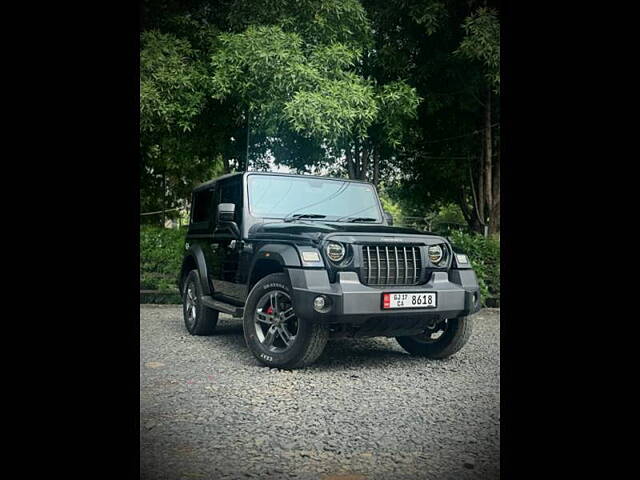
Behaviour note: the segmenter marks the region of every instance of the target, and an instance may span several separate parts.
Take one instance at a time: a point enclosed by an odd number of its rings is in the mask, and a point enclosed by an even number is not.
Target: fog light
[[[314,310],[319,311],[317,312],[322,312],[326,311],[328,303],[327,299],[323,296],[319,296],[314,299],[313,306]]]

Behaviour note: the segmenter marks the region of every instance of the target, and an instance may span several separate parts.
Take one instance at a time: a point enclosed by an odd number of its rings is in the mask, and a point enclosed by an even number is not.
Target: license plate
[[[436,306],[437,297],[435,292],[423,292],[421,293],[383,293],[382,300],[383,309],[410,308],[435,308]]]

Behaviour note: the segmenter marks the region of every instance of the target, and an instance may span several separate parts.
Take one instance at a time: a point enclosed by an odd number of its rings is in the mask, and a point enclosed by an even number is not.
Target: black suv
[[[220,311],[242,319],[246,343],[259,361],[271,367],[296,368],[308,365],[320,356],[329,337],[393,336],[408,353],[432,358],[444,358],[460,350],[469,338],[472,326],[469,315],[478,311],[480,304],[478,283],[467,256],[454,250],[445,238],[411,229],[394,227],[391,216],[382,209],[375,187],[366,182],[301,175],[249,172],[226,175],[199,186],[193,190],[190,222],[179,280],[186,329],[193,335],[213,334]]]

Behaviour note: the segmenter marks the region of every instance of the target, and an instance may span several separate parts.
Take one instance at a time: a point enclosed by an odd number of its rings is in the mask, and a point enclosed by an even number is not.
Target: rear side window
[[[219,203],[234,203],[238,208],[242,203],[242,199],[241,182],[237,180],[233,180],[222,183],[220,187],[220,199]]]
[[[208,190],[195,193],[193,199],[193,208],[192,223],[196,223],[209,221],[211,217],[213,194],[213,189]]]

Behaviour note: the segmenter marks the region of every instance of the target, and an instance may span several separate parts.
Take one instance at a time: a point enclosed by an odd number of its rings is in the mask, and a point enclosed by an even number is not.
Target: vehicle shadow
[[[365,367],[401,367],[418,364],[425,366],[445,363],[449,360],[433,360],[411,356],[402,350],[393,338],[376,337],[372,338],[350,338],[330,339],[319,359],[306,369],[317,371],[330,370],[340,370]],[[237,359],[237,354],[242,354],[243,364],[250,365],[262,365],[253,356],[245,344],[243,333],[242,320],[228,317],[221,317],[213,335],[198,338],[212,344],[212,348],[223,349]],[[182,323],[175,323],[175,333],[183,336],[187,334]]]
[[[188,337],[212,341],[219,343],[218,339],[224,339],[224,343],[235,344],[244,344],[242,321],[241,319],[234,319],[230,317],[220,317],[213,335],[191,337],[187,331],[183,322],[181,313],[180,312],[179,321],[171,322],[171,328],[172,332],[180,337]]]
[[[317,361],[307,368],[318,371],[367,367],[404,367],[408,365],[420,364],[424,365],[434,361],[411,356],[396,345],[395,339],[382,337],[356,339],[352,338],[333,339],[328,342],[323,353]]]
[[[242,336],[243,332],[242,319],[225,318],[221,318],[215,330],[215,335],[238,335]]]

